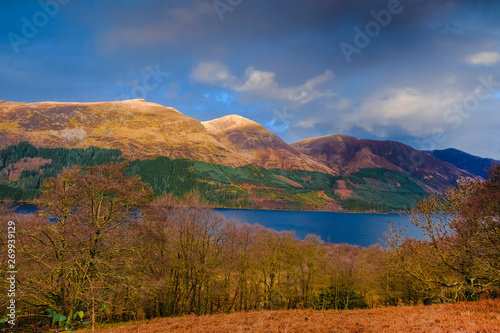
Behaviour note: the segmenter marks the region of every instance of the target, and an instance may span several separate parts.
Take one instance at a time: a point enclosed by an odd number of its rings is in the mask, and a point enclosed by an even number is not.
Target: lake
[[[405,226],[407,231],[406,235],[410,237],[420,238],[420,230],[411,224],[408,216],[396,214],[375,214],[353,213],[316,212],[304,211],[276,211],[254,210],[214,209],[218,212],[224,215],[227,219],[233,219],[251,224],[259,224],[265,227],[279,231],[294,231],[298,238],[303,239],[309,234],[313,234],[318,236],[324,241],[330,243],[346,243],[354,245],[358,245],[366,247],[377,243],[384,244],[384,235],[388,230],[388,221],[391,221],[396,227]],[[17,212],[30,213],[37,212],[37,207],[26,205],[17,208]]]
[[[216,211],[222,214],[228,219],[233,219],[251,224],[259,224],[265,227],[279,231],[294,231],[298,238],[303,239],[309,234],[314,234],[320,237],[324,241],[330,243],[346,243],[354,245],[358,245],[366,247],[378,243],[383,244],[385,240],[384,235],[388,230],[388,221],[391,221],[396,227],[401,226],[405,226],[407,231],[406,235],[410,237],[420,237],[419,229],[412,225],[408,216],[396,214],[372,214],[350,213],[317,212],[301,211],[276,211],[250,210],[216,209]]]

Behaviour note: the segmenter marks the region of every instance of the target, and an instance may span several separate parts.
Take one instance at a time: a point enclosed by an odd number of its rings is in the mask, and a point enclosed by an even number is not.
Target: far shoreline
[[[396,214],[401,215],[408,215],[410,212],[400,211],[383,212],[371,211],[358,212],[354,211],[338,211],[332,210],[310,209],[303,209],[299,210],[287,209],[277,209],[255,208],[242,208],[220,207],[202,207],[205,208],[209,208],[213,210],[230,210],[253,211],[265,211],[274,212],[272,211],[281,212],[321,212],[328,213],[351,214],[363,214],[386,215],[392,215]],[[39,210],[37,206],[33,203],[29,202],[14,202],[10,208],[15,208],[16,212],[19,207],[33,207],[35,211]],[[0,203],[8,203],[12,201],[6,200],[0,200]],[[23,213],[28,213],[27,211]]]

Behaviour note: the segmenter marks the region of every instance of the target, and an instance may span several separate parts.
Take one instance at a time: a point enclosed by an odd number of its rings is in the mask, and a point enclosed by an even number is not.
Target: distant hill
[[[363,139],[342,135],[331,135],[323,137],[307,139],[291,145],[297,150],[318,160],[330,167],[334,165],[338,167],[341,174],[350,174],[365,168],[380,168],[405,172],[418,178],[425,183],[439,190],[443,190],[446,186],[455,186],[457,178],[474,176],[472,174],[453,165],[445,162],[425,152],[414,149],[407,145],[393,141],[382,141]]]
[[[438,158],[459,168],[486,179],[488,175],[486,171],[489,168],[493,165],[500,164],[500,161],[492,159],[484,158],[472,155],[456,149],[450,148],[449,149],[428,151],[428,153]]]

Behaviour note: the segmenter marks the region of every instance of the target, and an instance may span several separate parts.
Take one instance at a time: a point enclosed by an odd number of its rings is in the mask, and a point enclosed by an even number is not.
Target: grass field
[[[461,303],[440,305],[407,307],[403,306],[371,309],[367,310],[327,311],[302,310],[282,311],[260,311],[222,315],[158,319],[145,322],[129,323],[118,326],[99,327],[95,332],[124,333],[184,332],[229,332],[233,333],[244,332],[267,332],[271,333],[286,332],[384,332],[392,333],[415,332],[500,332],[500,300],[485,300],[475,303]]]

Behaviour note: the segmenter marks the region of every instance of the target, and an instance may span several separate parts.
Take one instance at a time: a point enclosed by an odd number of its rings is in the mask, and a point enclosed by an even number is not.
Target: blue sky
[[[457,148],[477,155],[500,159],[500,5],[499,1],[431,0],[349,0],[215,0],[99,0],[7,0],[1,2],[0,25],[0,99],[19,102],[54,101],[108,101],[137,98],[173,107],[188,116],[204,121],[230,114],[239,114],[262,124],[290,143],[311,137],[340,133],[365,138],[400,141],[419,149]]]

